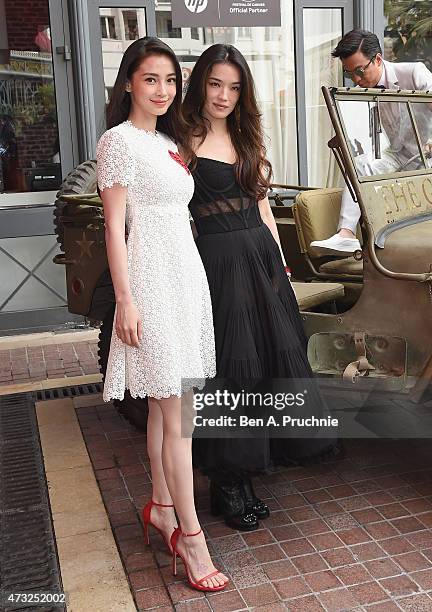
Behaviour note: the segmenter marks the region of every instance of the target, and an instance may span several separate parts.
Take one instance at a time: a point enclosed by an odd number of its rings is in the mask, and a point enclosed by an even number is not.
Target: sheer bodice
[[[236,180],[234,165],[217,160],[202,157],[198,157],[196,167],[193,173],[195,184],[195,190],[189,208],[195,223],[196,229],[199,235],[227,232],[261,226],[262,224],[257,201],[242,191]]]

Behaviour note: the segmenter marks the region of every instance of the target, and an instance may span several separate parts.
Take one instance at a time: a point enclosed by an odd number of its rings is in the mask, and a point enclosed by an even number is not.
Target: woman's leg
[[[190,535],[199,531],[200,527],[194,504],[193,487],[192,454],[191,449],[192,441],[191,437],[182,437],[182,400],[174,395],[169,398],[157,400],[162,412],[163,420],[163,434],[162,457],[163,469],[166,481],[178,515],[182,532]],[[215,569],[210,557],[203,533],[195,537],[179,538],[178,548],[189,567],[193,577],[196,581],[210,573]],[[204,586],[216,586],[224,584],[228,578],[220,573],[204,582]],[[191,393],[188,398],[184,398],[183,409],[187,401],[191,399]],[[183,415],[185,419],[189,419],[187,412],[184,408]],[[188,427],[190,431],[190,423],[184,423]]]
[[[148,404],[149,410],[147,425],[147,450],[150,461],[152,482],[152,500],[158,504],[171,505],[173,502],[165,479],[162,462],[163,428],[163,419],[161,409],[159,405],[153,398],[149,398]],[[177,520],[175,515],[174,508],[153,506],[151,510],[151,522],[162,531],[165,535],[167,542],[169,542],[174,529],[177,525]]]

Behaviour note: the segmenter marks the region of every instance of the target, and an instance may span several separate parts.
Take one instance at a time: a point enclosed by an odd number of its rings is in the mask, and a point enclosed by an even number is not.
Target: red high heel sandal
[[[151,518],[151,511],[153,506],[168,508],[169,507],[174,507],[173,504],[166,505],[157,503],[152,500],[147,503],[143,509],[142,513],[144,529],[145,540],[148,546],[150,544],[149,533],[148,528],[150,524],[154,529],[156,529],[163,538],[169,550],[170,555],[172,551],[170,546],[170,542],[163,533],[157,526],[152,523]],[[175,529],[175,527],[172,528]]]
[[[177,527],[171,537],[171,544],[173,552],[173,575],[177,575],[177,555],[181,558],[184,564],[188,581],[191,587],[197,590],[211,592],[220,591],[226,588],[228,581],[221,585],[217,586],[204,586],[202,583],[212,577],[220,573],[219,569],[214,571],[195,582],[192,578],[189,568],[185,560],[177,549],[177,545],[180,535],[184,537],[191,537],[199,535],[202,531],[202,529],[195,533],[189,534],[183,533],[179,527]]]

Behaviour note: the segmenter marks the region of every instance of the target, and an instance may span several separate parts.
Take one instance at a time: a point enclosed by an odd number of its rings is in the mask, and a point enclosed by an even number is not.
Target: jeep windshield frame
[[[432,221],[432,167],[427,167],[432,160],[426,156],[425,150],[432,140],[432,93],[414,91],[350,88],[335,88],[321,87],[336,135],[328,143],[334,154],[347,186],[362,212],[362,229],[367,248],[374,264],[382,273],[393,278],[431,282],[432,273],[405,273],[388,270],[381,265],[376,249],[383,249],[389,235],[403,227],[425,221]],[[394,145],[397,154],[401,150],[414,154],[406,166],[414,162],[421,168],[405,168],[397,171],[372,173],[379,166],[383,169],[398,155],[393,155],[392,142],[382,127],[382,108],[386,108],[388,129],[399,136],[399,149]],[[360,107],[351,107],[351,111],[360,109],[363,120],[361,137],[356,138],[351,126],[347,122],[347,115],[354,117],[353,123],[359,125],[359,117],[346,112],[346,104],[351,102],[365,104],[365,111]],[[405,123],[390,119],[392,108],[405,113]],[[420,131],[418,117],[426,120],[428,138]],[[362,163],[367,170],[363,175],[359,170]],[[384,149],[376,138],[384,140]],[[411,135],[411,141],[403,137],[407,134]],[[389,103],[395,106],[382,107]],[[424,115],[416,115],[419,110]],[[382,164],[383,153],[386,157]]]
[[[418,104],[422,103],[431,105],[430,115],[431,127],[432,125],[432,93],[413,91],[349,88],[322,88],[330,93],[346,143],[350,142],[348,127],[343,107],[340,103],[347,102],[360,102],[367,105],[374,103],[377,109],[384,104],[403,104],[406,109],[418,154],[423,164],[423,168],[400,171],[375,173],[369,176],[359,174],[352,148],[348,147],[347,152],[352,162],[359,182],[370,182],[390,178],[398,178],[423,174],[428,171],[432,173],[432,167],[428,167],[422,144],[420,133],[414,111],[413,103]]]

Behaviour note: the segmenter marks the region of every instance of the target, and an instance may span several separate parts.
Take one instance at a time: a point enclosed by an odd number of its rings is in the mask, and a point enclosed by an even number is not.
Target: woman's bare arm
[[[271,208],[269,201],[267,197],[259,201],[258,204],[262,221],[267,225],[280,249],[282,260],[285,267],[286,265],[285,258],[281,247],[280,240],[276,224]]]
[[[105,238],[108,260],[115,293],[117,309],[115,328],[118,336],[125,344],[138,347],[141,336],[141,324],[138,311],[133,301],[130,286],[127,261],[127,253],[125,237],[125,217],[127,188],[115,184],[112,188],[105,188],[101,193],[104,210],[105,224]]]

